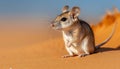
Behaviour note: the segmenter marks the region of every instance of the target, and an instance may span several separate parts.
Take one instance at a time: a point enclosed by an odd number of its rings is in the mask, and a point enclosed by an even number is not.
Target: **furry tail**
[[[112,32],[108,38],[104,41],[96,46],[95,48],[98,49],[102,46],[106,44],[112,37],[114,35],[117,24],[117,22],[116,22],[112,31]]]

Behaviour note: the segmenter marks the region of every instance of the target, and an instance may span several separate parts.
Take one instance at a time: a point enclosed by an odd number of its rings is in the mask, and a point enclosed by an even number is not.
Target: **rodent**
[[[63,7],[62,12],[61,14],[57,16],[53,22],[52,21],[51,25],[53,29],[62,31],[63,35],[64,43],[65,43],[65,47],[67,51],[70,54],[68,55],[63,56],[64,58],[69,57],[73,57],[75,55],[79,56],[80,57],[81,57],[94,53],[96,49],[97,50],[98,49],[109,41],[112,37],[114,33],[115,29],[115,27],[114,27],[112,32],[110,36],[104,41],[98,45],[96,47],[95,44],[95,40],[93,31],[88,23],[78,18],[78,17],[80,13],[80,8],[76,6],[74,6],[69,12],[69,5],[68,7],[67,5]]]

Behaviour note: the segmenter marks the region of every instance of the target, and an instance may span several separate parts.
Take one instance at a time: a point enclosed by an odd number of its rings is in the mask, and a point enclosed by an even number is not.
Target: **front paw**
[[[69,42],[67,45],[67,47],[71,47],[72,43]]]

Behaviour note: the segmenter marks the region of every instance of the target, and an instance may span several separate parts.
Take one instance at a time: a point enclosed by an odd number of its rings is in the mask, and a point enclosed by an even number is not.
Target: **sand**
[[[100,43],[108,37],[111,32],[113,27],[116,21],[118,23],[116,27],[115,33],[111,40],[105,45],[100,49],[99,48],[98,52],[85,57],[80,58],[80,57],[62,58],[61,56],[68,54],[66,50],[65,51],[64,43],[63,41],[61,32],[56,31],[50,28],[48,24],[44,25],[45,26],[40,28],[38,27],[32,27],[26,28],[26,26],[27,25],[18,27],[19,26],[8,26],[6,25],[1,28],[0,37],[0,69],[120,69],[120,27],[120,13],[115,13],[111,15],[107,14],[101,21],[101,22],[94,26],[92,26],[92,27],[94,31],[96,41],[96,45]],[[40,22],[38,21],[32,21],[35,22]],[[20,22],[19,20],[16,22]],[[110,20],[113,19],[114,17],[114,20]],[[24,20],[23,21],[24,23]],[[8,28],[9,27],[11,28]]]

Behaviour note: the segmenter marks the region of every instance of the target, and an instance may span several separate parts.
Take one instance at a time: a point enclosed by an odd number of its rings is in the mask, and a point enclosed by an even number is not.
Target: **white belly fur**
[[[72,46],[71,47],[67,47],[67,45],[66,48],[69,54],[72,53],[77,54],[81,54],[79,53],[82,49],[85,53],[86,52],[88,43],[88,41],[87,37],[85,38],[83,38],[85,39],[81,42],[82,43],[77,46],[73,46],[74,45],[76,44],[72,44]],[[67,42],[67,41],[71,41],[72,40],[72,36],[67,35],[63,33],[63,36],[65,43],[66,46]]]
[[[74,54],[78,54],[79,55],[81,51],[85,52],[86,54],[88,50],[87,51],[88,47],[87,49],[88,41],[87,37],[81,42],[82,43],[75,47],[76,46],[73,46],[69,47],[69,48]]]

